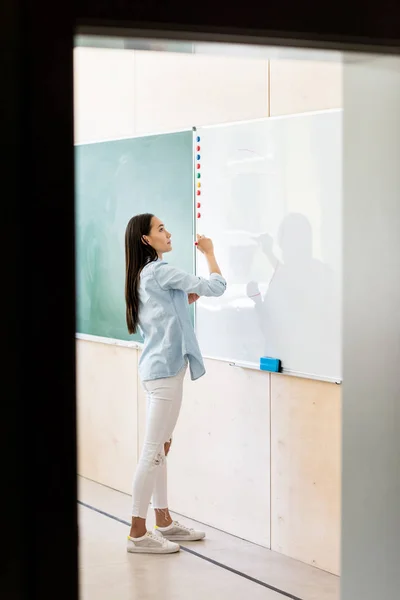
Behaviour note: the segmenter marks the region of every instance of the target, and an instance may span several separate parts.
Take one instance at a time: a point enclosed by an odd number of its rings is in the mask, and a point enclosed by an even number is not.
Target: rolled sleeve
[[[211,294],[204,294],[207,295],[217,297],[222,296],[226,290],[226,285],[227,287],[226,281],[222,276],[216,273],[211,273],[210,275],[210,279],[208,280],[204,280],[207,281],[211,285],[213,289],[213,293]]]
[[[188,293],[194,293],[200,296],[217,297],[222,295],[226,289],[226,281],[221,275],[214,273],[211,274],[209,279],[193,275],[171,266],[166,263],[160,262],[155,265],[153,273],[154,277],[158,284],[163,290],[178,289]]]

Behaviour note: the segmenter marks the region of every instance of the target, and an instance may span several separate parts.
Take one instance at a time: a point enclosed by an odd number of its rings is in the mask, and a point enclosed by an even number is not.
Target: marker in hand
[[[197,250],[203,254],[207,262],[210,275],[211,274],[222,275],[220,268],[215,257],[213,241],[209,238],[203,235],[197,234],[197,239],[195,243]]]
[[[204,236],[199,234],[197,234],[196,238],[197,238],[195,242],[195,246],[198,246],[199,242],[200,239],[204,238]]]
[[[204,254],[213,254],[214,250],[214,248],[213,243],[211,239],[206,237],[207,236],[197,234],[197,240],[195,243],[196,247],[197,245],[198,250]]]

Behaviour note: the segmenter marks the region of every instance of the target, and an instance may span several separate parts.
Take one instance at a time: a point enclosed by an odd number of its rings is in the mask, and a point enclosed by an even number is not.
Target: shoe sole
[[[168,554],[177,553],[180,551],[180,547],[178,545],[178,548],[174,549],[176,548],[171,549],[169,548],[165,549],[147,548],[139,548],[137,547],[127,548],[127,552],[130,553],[151,554]]]
[[[185,541],[189,542],[194,541],[199,541],[204,540],[206,536],[205,535],[201,536],[192,537],[184,536],[173,536],[175,537],[170,536],[168,537],[164,535],[165,539],[166,539],[172,542],[181,542]]]

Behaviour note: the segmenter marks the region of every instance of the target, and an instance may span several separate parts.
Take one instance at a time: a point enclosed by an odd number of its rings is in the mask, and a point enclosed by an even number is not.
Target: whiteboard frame
[[[137,134],[131,135],[115,138],[107,138],[95,140],[79,142],[74,142],[74,147],[84,146],[105,143],[123,141],[133,139],[151,137],[155,137],[163,135],[167,135],[177,133],[189,133],[194,129],[189,127],[189,128],[180,129],[176,130],[169,130],[151,133]]]
[[[324,109],[299,113],[290,113],[282,115],[271,116],[267,117],[262,117],[255,119],[244,120],[236,121],[228,121],[230,122],[201,126],[197,126],[197,132],[200,136],[202,130],[206,130],[222,128],[227,128],[231,126],[248,124],[255,123],[260,123],[286,119],[290,117],[294,119],[300,118],[304,118],[306,116],[310,116],[324,114],[340,113],[344,114],[343,108],[332,108],[328,109]]]
[[[109,345],[124,347],[139,350],[143,349],[143,343],[134,341],[130,342],[131,341],[122,340],[118,339],[92,335],[90,334],[84,334],[76,332],[75,334],[75,338],[84,341]]]
[[[306,373],[283,369],[279,372],[264,371],[256,364],[244,362],[232,361],[225,361],[229,362],[229,366],[240,368],[244,368],[256,370],[266,373],[271,373],[275,375],[282,375],[299,378],[320,381],[324,382],[333,383],[340,385],[343,383],[341,379],[337,378]],[[217,360],[222,360],[220,359],[214,359]]]

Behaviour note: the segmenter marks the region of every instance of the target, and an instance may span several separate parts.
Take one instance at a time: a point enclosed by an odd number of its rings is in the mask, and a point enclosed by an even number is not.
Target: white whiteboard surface
[[[217,260],[228,283],[226,294],[220,298],[201,298],[196,304],[196,329],[203,356],[237,362],[258,364],[262,355],[281,359],[284,371],[314,376],[319,379],[341,381],[341,283],[342,141],[342,111],[334,110],[250,122],[200,128],[196,132],[200,136],[201,192],[197,232],[213,238]],[[207,276],[207,267],[204,258],[197,252],[197,274]]]

